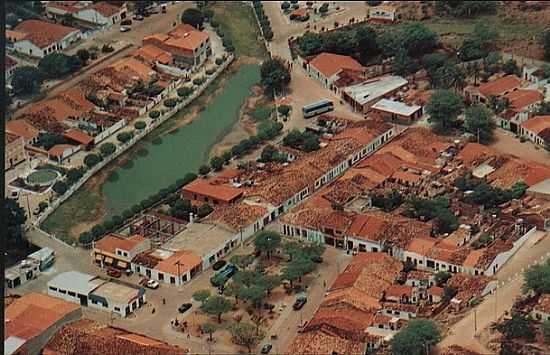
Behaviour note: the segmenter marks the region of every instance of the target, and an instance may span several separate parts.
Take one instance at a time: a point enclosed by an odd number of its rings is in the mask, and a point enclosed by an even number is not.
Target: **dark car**
[[[119,278],[123,275],[122,274],[119,270],[111,268],[107,270],[107,275],[108,275],[115,278]]]
[[[293,306],[293,309],[296,310],[300,310],[304,306],[307,301],[307,298],[300,298],[298,299],[297,299]]]
[[[323,262],[323,258],[320,256],[314,256],[311,258],[311,262],[312,261],[316,263],[321,263]]]
[[[181,305],[178,309],[179,313],[184,313],[192,307],[192,304],[190,303],[185,303]]]
[[[261,350],[261,354],[268,354],[271,350],[272,349],[272,345],[269,343],[268,343],[264,345]]]
[[[213,264],[212,268],[217,271],[218,270],[225,266],[228,263],[224,260],[219,260]]]
[[[128,19],[124,20],[119,23],[124,26],[127,26],[132,25],[132,20]]]

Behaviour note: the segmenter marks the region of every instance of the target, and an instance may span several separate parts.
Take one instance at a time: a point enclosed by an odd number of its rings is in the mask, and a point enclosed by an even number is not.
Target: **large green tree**
[[[184,11],[181,17],[181,19],[182,23],[191,25],[192,26],[198,29],[202,29],[203,24],[204,20],[204,14],[199,10],[193,8],[189,8]]]
[[[408,52],[409,55],[415,57],[429,53],[438,45],[438,38],[436,33],[420,22],[417,22],[406,24],[400,34],[403,45]]]
[[[323,42],[321,36],[317,33],[308,31],[304,35],[299,38],[297,42],[298,46],[305,56],[309,56],[317,54],[323,51]]]
[[[496,326],[497,330],[505,335],[508,339],[517,338],[522,338],[528,340],[533,340],[535,337],[535,331],[533,327],[533,323],[529,316],[526,316],[516,312],[512,316],[512,318],[504,321]]]
[[[437,132],[448,134],[455,124],[457,118],[461,113],[464,107],[464,101],[462,96],[450,90],[437,90],[431,97],[426,107],[426,111],[430,116],[429,121]]]
[[[261,82],[271,94],[276,91],[280,91],[286,87],[290,83],[291,77],[289,69],[282,59],[278,58],[265,60],[262,64],[261,69]]]
[[[441,338],[440,332],[436,325],[433,321],[425,319],[416,319],[410,321],[407,326],[399,331],[392,339],[390,343],[392,352],[394,354],[423,355],[429,352],[429,348],[439,342]]]
[[[26,95],[34,94],[39,91],[44,78],[40,70],[33,66],[23,66],[15,68],[11,83],[14,93],[19,96]]]
[[[221,318],[222,314],[229,312],[232,308],[231,302],[226,298],[222,296],[215,295],[208,298],[206,300],[201,306],[200,309],[207,314],[216,316],[218,320],[218,323],[221,323]]]
[[[540,294],[550,293],[550,259],[545,262],[540,264],[532,265],[524,274],[524,279],[523,292],[533,291]]]
[[[248,323],[241,322],[237,323],[234,323],[228,328],[232,336],[232,340],[235,344],[247,347],[249,354],[252,348],[258,344],[262,338],[262,334],[257,333],[254,325]]]
[[[393,69],[397,74],[402,76],[406,76],[410,75],[414,73],[418,70],[418,65],[416,62],[408,53],[403,47],[396,52],[393,62]]]
[[[255,236],[254,243],[256,251],[260,251],[266,254],[268,259],[270,258],[272,253],[278,248],[281,242],[281,237],[278,233],[270,231],[261,231]]]
[[[17,201],[9,198],[4,200],[5,221],[6,229],[6,239],[9,244],[20,244],[22,240],[22,228],[26,221],[27,217],[24,209],[20,207]]]
[[[77,56],[69,56],[62,53],[57,52],[46,55],[39,62],[38,67],[43,74],[45,78],[56,79],[63,77],[81,68],[82,64],[80,60]]]
[[[377,55],[379,51],[379,48],[377,42],[377,35],[374,29],[367,25],[363,25],[357,29],[355,33],[355,40],[356,42],[360,60],[365,65],[369,60],[371,58]]]
[[[497,127],[493,119],[493,115],[491,111],[484,106],[480,105],[476,105],[469,108],[465,110],[464,129],[468,132],[474,135],[477,139],[479,143],[485,144],[490,142],[493,138],[494,129]]]

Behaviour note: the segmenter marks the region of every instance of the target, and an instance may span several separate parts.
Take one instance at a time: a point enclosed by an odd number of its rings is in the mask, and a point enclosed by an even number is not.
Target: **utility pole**
[[[494,309],[495,313],[495,323],[497,320],[497,314],[498,298],[498,282],[495,289],[495,305]]]
[[[474,307],[474,337],[476,336],[477,332],[477,309],[478,308]]]

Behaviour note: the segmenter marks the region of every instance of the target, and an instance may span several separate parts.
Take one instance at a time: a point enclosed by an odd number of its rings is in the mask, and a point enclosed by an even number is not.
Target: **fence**
[[[219,74],[234,60],[234,56],[230,54],[225,62],[210,76],[207,79],[193,94],[170,110],[164,113],[150,125],[136,135],[129,141],[117,147],[116,151],[111,155],[90,169],[73,185],[61,196],[52,203],[37,219],[33,225],[38,226],[64,202],[74,193],[92,176],[108,164],[117,158],[144,137],[191,102],[200,95],[212,81],[216,79]]]

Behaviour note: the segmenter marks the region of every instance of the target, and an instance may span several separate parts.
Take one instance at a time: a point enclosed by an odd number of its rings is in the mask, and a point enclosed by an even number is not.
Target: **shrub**
[[[207,69],[206,69],[205,73],[208,75],[212,75],[215,71],[215,69],[211,68]]]
[[[104,45],[103,46],[101,50],[104,53],[109,53],[114,51],[114,48],[111,46],[106,44]]]
[[[159,116],[160,118],[160,112],[157,110],[153,110],[149,113],[149,117],[154,120],[158,118]]]
[[[91,168],[96,165],[101,161],[101,157],[96,154],[90,153],[92,154],[88,154],[84,159],[84,164],[89,168]]]
[[[211,168],[215,171],[218,171],[222,169],[224,162],[223,158],[218,156],[216,156],[211,158],[210,163]]]
[[[215,60],[215,64],[218,65],[219,65],[223,64],[224,60],[223,58],[216,58]]]
[[[124,210],[122,213],[122,217],[126,220],[131,219],[129,218],[133,217],[134,213],[130,210]]]
[[[174,108],[177,104],[177,103],[176,99],[172,98],[170,98],[164,101],[164,106],[165,106],[169,108]]]
[[[199,174],[202,175],[207,175],[210,171],[210,167],[206,165],[202,165],[199,169]]]
[[[121,143],[125,143],[129,141],[133,138],[133,133],[131,132],[122,132],[117,135],[117,140],[121,142]]]
[[[209,205],[205,203],[198,208],[197,213],[198,217],[201,218],[205,217],[210,214],[213,210],[213,208]]]
[[[181,97],[186,98],[190,96],[193,92],[194,91],[192,87],[186,86],[183,87],[179,88],[178,87],[177,92],[178,96]]]
[[[146,126],[146,123],[142,121],[138,121],[134,123],[134,127],[139,130],[143,130]]]
[[[111,143],[105,143],[101,145],[100,148],[101,155],[105,157],[110,155],[114,153],[116,151],[116,147],[115,144]]]
[[[84,232],[80,234],[79,239],[79,243],[83,245],[85,245],[89,244],[93,241],[93,237],[91,233],[89,232]]]
[[[194,78],[193,83],[194,85],[198,86],[202,85],[205,81],[206,79],[202,77],[200,77],[195,79]]]
[[[210,22],[210,24],[213,28],[217,28],[219,27],[219,23],[215,20],[213,18]]]

